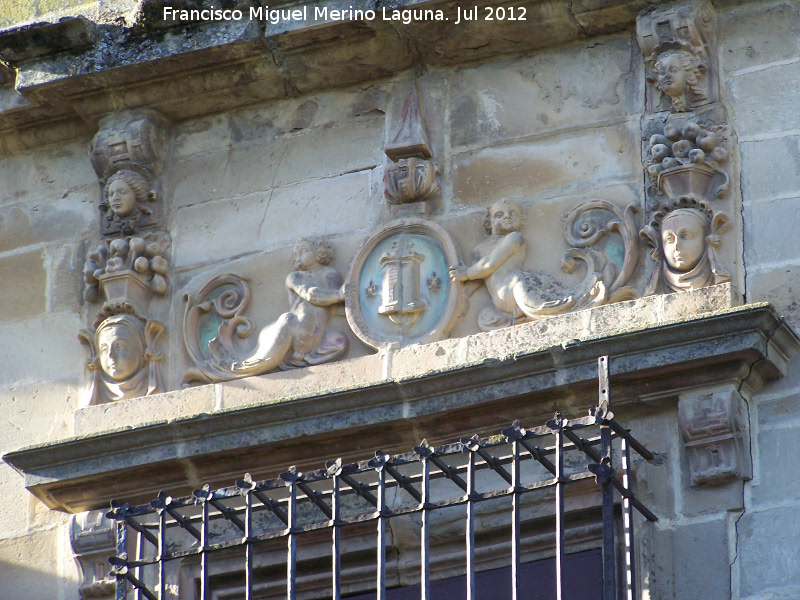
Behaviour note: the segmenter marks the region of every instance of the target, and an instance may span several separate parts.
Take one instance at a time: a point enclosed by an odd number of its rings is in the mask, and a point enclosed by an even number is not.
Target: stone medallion
[[[451,281],[448,275],[449,264],[458,264],[458,253],[449,235],[442,227],[426,219],[409,217],[390,222],[372,235],[354,259],[348,276],[345,303],[347,320],[358,337],[367,344],[377,349],[396,344],[428,343],[445,337],[454,324],[461,305],[461,285]]]

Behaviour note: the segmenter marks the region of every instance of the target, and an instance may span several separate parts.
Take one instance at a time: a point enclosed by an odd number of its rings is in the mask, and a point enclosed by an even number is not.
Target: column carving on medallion
[[[84,299],[90,304],[99,304],[100,308],[91,328],[80,330],[79,338],[90,353],[86,363],[91,380],[88,390],[88,403],[94,404],[125,399],[164,391],[160,373],[161,349],[164,327],[161,321],[153,318],[151,305],[154,298],[163,297],[169,289],[169,235],[161,229],[160,188],[159,182],[166,136],[166,122],[155,113],[148,111],[131,111],[108,116],[101,121],[100,129],[90,144],[90,156],[100,186],[99,214],[99,240],[93,244],[83,267]]]

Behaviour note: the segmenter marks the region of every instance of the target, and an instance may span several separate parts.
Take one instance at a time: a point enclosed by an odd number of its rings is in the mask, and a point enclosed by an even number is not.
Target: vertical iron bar
[[[421,600],[430,600],[429,555],[429,521],[430,517],[428,508],[428,504],[430,500],[430,480],[429,482],[430,468],[428,458],[422,458],[422,482],[421,499],[422,515],[421,536]]]
[[[253,495],[249,490],[245,495],[245,569],[245,600],[252,600],[253,590],[253,546],[251,542],[252,532],[252,511]]]
[[[167,515],[166,510],[163,509],[158,512],[159,517],[158,558],[158,596],[159,600],[165,600],[167,596],[166,591],[166,582],[165,569],[166,563],[165,559],[167,543],[166,542],[166,517]]]
[[[627,496],[623,496],[622,503],[623,530],[625,549],[625,596],[626,600],[636,600],[636,580],[634,547],[633,526],[633,509],[631,501]],[[631,465],[630,445],[626,439],[622,437],[621,444],[621,455],[623,471],[623,486],[630,491],[632,485],[630,469]]]
[[[125,517],[116,521],[116,550],[117,558],[121,559],[127,555],[127,518]],[[127,600],[127,578],[125,573],[121,573],[118,569],[116,576],[115,600]]]
[[[143,532],[137,532],[136,543],[137,544],[136,557],[137,561],[140,560],[144,557],[144,543],[145,541]],[[142,580],[142,567],[136,567],[134,570],[134,575],[137,579]],[[135,588],[135,600],[142,600],[142,593],[139,588]]]
[[[200,542],[201,546],[201,580],[200,578],[201,587],[200,594],[201,600],[210,600],[211,594],[209,583],[209,559],[207,549],[209,538],[209,503],[205,498],[202,503],[202,511],[201,538]]]
[[[379,514],[377,534],[377,595],[376,600],[386,600],[386,594],[385,577],[386,573],[385,552],[386,517],[384,516],[385,508],[385,492],[386,476],[384,468],[378,469],[378,501],[377,510]]]
[[[561,421],[558,417],[559,427],[554,431],[556,451],[556,459],[555,463],[556,473],[556,484],[555,488],[556,504],[555,510],[556,514],[556,596],[557,600],[563,600],[563,587],[564,583],[563,572],[565,535],[564,526],[564,462],[563,439],[563,432],[561,428]]]
[[[332,483],[332,600],[340,600],[341,578],[340,543],[339,533],[340,503],[339,489],[340,485],[338,475],[334,475]]]
[[[474,506],[473,497],[475,493],[475,453],[470,450],[467,471],[467,491],[466,536],[466,554],[467,600],[476,600],[475,581],[475,574],[474,555],[475,551],[474,528]]]
[[[520,480],[520,468],[519,445],[518,441],[512,441],[512,487],[513,491],[512,498],[512,600],[519,600],[520,594],[520,571],[521,567],[520,546],[520,504],[521,496],[519,492]]]
[[[288,521],[287,578],[287,600],[295,600],[296,559],[296,535],[295,531],[296,523],[296,484],[292,481],[289,486]]]
[[[603,600],[616,600],[616,570],[614,532],[614,515],[612,477],[605,477],[602,483],[603,554]],[[613,468],[612,443],[612,433],[607,421],[609,415],[610,399],[609,361],[608,356],[598,358],[599,402],[596,415],[600,423],[601,451],[601,465]]]

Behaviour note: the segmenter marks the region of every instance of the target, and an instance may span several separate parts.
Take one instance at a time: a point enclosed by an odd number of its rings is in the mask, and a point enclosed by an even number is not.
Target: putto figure
[[[702,204],[691,199],[685,199],[656,214],[651,224],[642,230],[641,237],[654,248],[651,256],[660,265],[655,269],[646,293],[648,295],[661,291],[667,293],[697,289],[730,281],[730,276],[719,264],[715,250],[721,243],[720,235],[729,228],[728,218],[720,213],[714,214]]]
[[[554,281],[546,281],[544,276],[533,274],[522,269],[526,252],[526,241],[520,231],[526,219],[526,210],[518,203],[507,200],[501,200],[488,207],[484,216],[484,229],[490,237],[476,246],[473,252],[474,263],[470,266],[456,265],[450,267],[450,278],[454,281],[483,280],[491,297],[492,304],[484,307],[479,313],[478,324],[483,331],[501,328],[530,319],[540,318],[565,311],[574,305],[573,296],[566,296],[554,301],[544,301],[541,296],[560,291]]]
[[[235,347],[233,337],[248,337],[253,329],[250,319],[239,316],[249,302],[249,291],[243,279],[232,275],[221,276],[208,284],[195,300],[190,298],[185,319],[185,340],[187,348],[198,368],[189,370],[184,377],[184,383],[195,381],[220,381],[267,373],[276,369],[286,370],[329,362],[341,358],[348,346],[347,335],[328,327],[331,306],[344,301],[343,279],[339,272],[328,266],[335,256],[331,245],[324,240],[299,239],[295,244],[293,255],[293,270],[287,277],[285,283],[288,294],[290,309],[275,321],[260,330],[256,344],[250,352],[242,352]],[[203,319],[213,312],[226,317],[219,322],[216,336],[209,341],[205,349],[200,346],[197,335]],[[207,301],[211,297],[223,298],[234,307],[223,308],[219,301]]]
[[[78,337],[88,347],[90,355],[86,367],[93,376],[89,392],[89,404],[96,404],[154,394],[163,391],[160,374],[158,366],[162,357],[156,346],[163,332],[163,324],[153,320],[146,321],[133,314],[126,313],[109,316],[102,321],[95,330],[82,330]]]
[[[119,232],[125,235],[131,235],[137,231],[143,226],[150,224],[152,210],[145,204],[155,200],[155,192],[151,190],[146,178],[140,174],[130,170],[120,170],[113,174],[106,183],[104,190],[104,200],[100,206],[106,220],[105,229],[109,231]]]
[[[706,72],[706,65],[691,48],[687,43],[672,41],[658,45],[648,60],[651,70],[648,77],[659,91],[671,99],[673,112],[687,112],[707,100],[707,96],[703,89],[702,82]]]

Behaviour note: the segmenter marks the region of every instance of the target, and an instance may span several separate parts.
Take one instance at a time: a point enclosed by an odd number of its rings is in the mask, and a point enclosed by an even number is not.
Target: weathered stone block
[[[642,74],[640,62],[634,62],[630,38],[625,36],[607,38],[601,43],[541,52],[529,56],[462,69],[455,72],[451,90],[450,125],[452,133],[451,143],[454,148],[481,145],[548,132],[567,127],[572,128],[623,117],[636,111],[640,103],[637,81]]]
[[[742,170],[743,199],[745,203],[771,199],[777,197],[795,196],[800,194],[800,137],[791,136],[783,138],[740,143]]]
[[[791,503],[796,504],[800,496],[800,422],[797,418],[800,412],[785,415],[780,422],[772,422],[771,426],[762,428],[758,436],[758,451],[756,455],[755,478],[751,490],[752,503],[757,506]],[[783,409],[798,408],[784,401]],[[795,395],[792,404],[797,404]]]
[[[255,404],[279,402],[299,396],[311,396],[317,393],[357,388],[383,380],[383,359],[378,354],[351,360],[340,361],[335,363],[313,366],[302,369],[276,372],[263,376],[217,384],[220,401],[217,408],[225,409]]]
[[[748,511],[739,520],[737,530],[737,540],[738,560],[734,566],[735,572],[739,579],[741,597],[763,595],[771,590],[778,597],[781,589],[785,588],[788,597],[794,597],[797,591],[797,583],[800,579],[800,562],[795,551],[800,533],[800,519],[797,519],[798,505],[756,512]]]
[[[656,573],[655,580],[657,592],[652,597],[683,599],[695,598],[700,588],[704,600],[729,600],[731,596],[728,541],[728,523],[726,518],[709,522],[689,524],[677,527],[670,531],[662,530],[654,531],[654,554],[656,558]]]
[[[753,266],[792,260],[800,256],[800,236],[796,236],[796,216],[800,208],[800,198],[776,200],[768,203],[760,203],[744,207],[745,262],[749,266]]]
[[[74,423],[75,435],[86,435],[159,421],[166,421],[194,415],[213,412],[215,400],[214,386],[206,385],[187,389],[117,402],[78,408],[74,413]]]
[[[47,598],[72,597],[77,597],[77,569],[71,564],[61,573],[53,566],[59,563],[57,558],[62,534],[57,528],[16,537],[0,540],[0,563],[3,575],[3,595],[9,598]]]
[[[797,57],[800,53],[800,10],[796,3],[783,2],[763,5],[751,4],[725,14],[720,22],[721,44],[721,65],[724,71],[733,71]]]
[[[33,316],[45,312],[46,307],[47,274],[45,269],[43,253],[40,249],[20,254],[14,254],[0,259],[0,281],[4,282],[0,288],[0,321],[19,319]]]
[[[638,121],[565,134],[511,146],[489,148],[472,153],[463,153],[453,157],[453,195],[456,203],[483,206],[501,198],[580,193],[592,188],[641,178],[641,161],[639,156]]]
[[[800,329],[800,279],[800,264],[796,264],[749,274],[746,279],[746,288],[748,292],[748,300],[756,302],[770,302],[795,330]],[[777,382],[771,385],[783,386],[790,382]]]
[[[280,137],[258,143],[230,144],[224,149],[192,155],[176,163],[173,177],[172,205],[177,208],[201,203],[209,200],[236,197],[255,192],[267,192],[293,183],[329,177],[360,170],[371,169],[383,159],[380,147],[383,136],[382,118],[363,121],[350,121],[338,127],[313,130],[287,137]],[[313,156],[315,160],[308,160],[307,156]]]
[[[30,383],[42,381],[55,381],[77,383],[83,371],[83,359],[76,333],[85,325],[76,314],[57,313],[15,322],[7,322],[0,324],[0,339],[14,342],[0,345],[0,381],[7,382],[13,385],[26,385]]]
[[[358,172],[330,179],[318,180],[229,200],[217,201],[182,209],[177,215],[173,246],[174,265],[178,267],[207,262],[218,262],[239,255],[273,249],[293,243],[299,237],[329,235],[351,231],[354,226],[365,229],[371,225],[376,207],[370,206],[369,191],[369,172]],[[359,216],[354,223],[353,215]]]
[[[800,62],[795,62],[790,64],[771,66],[759,71],[747,73],[727,81],[728,95],[731,101],[733,111],[736,115],[738,136],[750,136],[800,129],[800,113],[797,109],[797,97],[795,84],[800,78]]]

